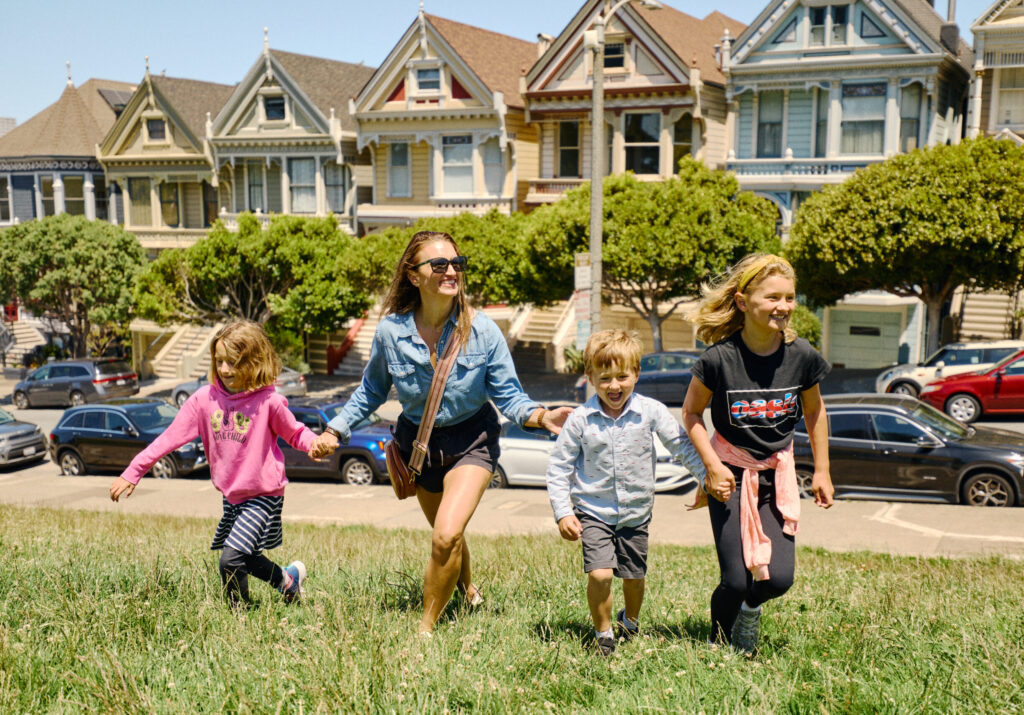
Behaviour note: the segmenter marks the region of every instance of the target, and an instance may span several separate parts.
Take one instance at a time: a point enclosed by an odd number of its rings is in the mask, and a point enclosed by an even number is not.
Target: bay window
[[[900,152],[905,153],[918,148],[921,108],[922,89],[920,84],[912,84],[900,90]]]
[[[674,126],[673,149],[673,172],[678,172],[679,168],[679,163],[683,156],[692,156],[692,147],[693,125],[692,115],[687,114],[677,120]]]
[[[159,193],[161,212],[161,218],[163,225],[174,228],[178,227],[180,222],[179,213],[179,192],[177,183],[171,182],[164,182],[160,184]]]
[[[218,206],[218,190],[207,181],[203,181],[201,185],[202,189],[203,213],[203,228],[209,228],[219,215]]]
[[[661,112],[655,112],[651,113],[637,113],[625,115],[625,129],[624,133],[625,149],[625,169],[636,174],[660,174],[660,146]]]
[[[1017,125],[1024,124],[1024,67],[1018,68],[1004,68],[999,71],[998,89],[999,88],[997,123],[1003,125]]]
[[[97,220],[108,220],[108,203],[109,199],[105,180],[104,176],[96,174],[92,178],[94,186],[93,190],[95,203],[95,212]]]
[[[248,192],[248,203],[247,210],[265,212],[266,208],[264,197],[264,168],[261,162],[255,161],[247,162],[246,169]]]
[[[315,160],[311,158],[293,159],[288,160],[291,206],[291,214],[314,214],[317,208],[316,197],[316,179]]]
[[[473,194],[473,148],[471,135],[442,136],[442,194],[446,195],[457,194]]]
[[[11,220],[10,197],[10,186],[8,177],[4,176],[0,178],[0,222],[8,222]]]
[[[846,154],[881,154],[883,150],[885,119],[886,91],[886,83],[863,84],[843,85],[842,96],[841,153]]]
[[[331,161],[324,164],[324,175],[327,209],[337,215],[345,214],[346,209],[346,200],[348,189],[348,168]]]
[[[63,176],[64,192],[64,212],[71,215],[85,216],[84,176]]]
[[[828,135],[827,131],[828,127],[829,106],[831,100],[829,91],[818,87],[816,90],[816,108],[814,157],[826,157],[828,148],[827,143]]]
[[[39,177],[39,186],[42,199],[42,216],[51,216],[55,214],[54,193],[54,181],[52,175],[44,175]]]
[[[782,154],[783,98],[783,91],[769,91],[760,93],[758,100],[758,115],[756,157],[761,158],[780,158]]]
[[[580,134],[578,121],[561,121],[558,128],[558,177],[580,177]]]
[[[408,143],[393,143],[388,145],[388,195],[394,197],[411,197],[410,149]]]
[[[152,221],[150,180],[146,178],[130,178],[128,182],[128,192],[129,196],[131,225],[136,226],[152,226]]]
[[[484,142],[481,146],[484,169],[484,180],[486,195],[496,197],[501,196],[504,182],[504,170],[502,153],[498,138],[492,138]]]

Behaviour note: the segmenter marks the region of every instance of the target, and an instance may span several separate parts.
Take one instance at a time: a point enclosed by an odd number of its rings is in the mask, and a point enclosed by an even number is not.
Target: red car
[[[991,367],[979,371],[954,375],[925,384],[919,398],[962,422],[967,423],[975,421],[983,414],[1001,414],[1024,413],[1024,350],[1020,350]]]

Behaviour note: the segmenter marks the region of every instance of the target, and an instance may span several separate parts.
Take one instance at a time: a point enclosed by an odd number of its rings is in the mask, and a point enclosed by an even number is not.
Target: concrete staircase
[[[198,377],[209,370],[209,342],[222,324],[212,326],[181,326],[165,344],[153,360],[152,365],[154,374],[161,379],[185,379]]]
[[[1010,337],[1012,319],[1013,301],[1012,297],[1004,293],[970,293],[965,295],[959,295],[959,310],[963,316],[960,333],[961,340],[976,339],[1002,339]]]
[[[6,363],[11,366],[22,366],[24,355],[40,345],[45,345],[47,341],[39,330],[24,320],[6,323],[12,334],[15,341],[6,353]]]
[[[368,312],[367,318],[363,322],[351,346],[342,361],[335,369],[333,373],[335,376],[358,377],[362,375],[369,358],[374,335],[381,316],[381,306],[374,306]]]
[[[513,337],[516,341],[512,351],[513,360],[519,375],[557,370],[563,364],[560,358],[566,337],[567,319],[571,317],[571,307],[569,301],[561,301],[545,308],[532,308],[521,327]],[[575,335],[574,324],[572,334]]]

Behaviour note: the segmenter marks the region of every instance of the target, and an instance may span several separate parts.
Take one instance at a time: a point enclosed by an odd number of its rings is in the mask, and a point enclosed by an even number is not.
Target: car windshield
[[[131,411],[131,415],[138,428],[143,431],[151,431],[157,429],[163,429],[169,425],[177,414],[177,410],[173,407],[167,404],[161,403],[155,404],[145,405]]]
[[[0,424],[2,424],[10,422],[15,421],[15,417],[10,414],[6,410],[0,409]]]
[[[912,410],[911,415],[922,423],[948,439],[962,439],[970,434],[970,428],[966,426],[927,404],[921,403]]]
[[[106,377],[126,374],[131,372],[131,368],[126,362],[118,361],[106,362],[97,363],[97,374],[101,377]]]

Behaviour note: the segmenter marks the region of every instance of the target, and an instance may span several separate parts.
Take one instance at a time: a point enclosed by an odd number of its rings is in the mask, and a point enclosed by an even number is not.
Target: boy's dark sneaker
[[[285,601],[289,603],[300,599],[302,592],[302,583],[306,576],[306,569],[304,565],[301,561],[294,561],[286,567],[283,570],[287,577],[280,587],[282,593]]]
[[[631,640],[639,635],[639,625],[629,626],[626,622],[623,608],[618,613],[616,619],[616,623],[619,628],[621,637],[625,640]]]
[[[616,647],[616,640],[614,637],[600,636],[595,638],[597,653],[603,657],[608,657],[614,654]]]

